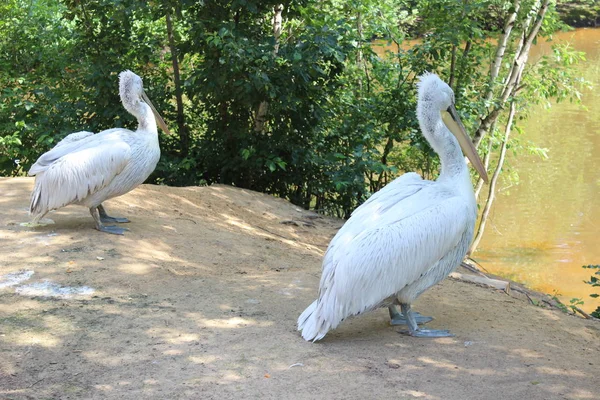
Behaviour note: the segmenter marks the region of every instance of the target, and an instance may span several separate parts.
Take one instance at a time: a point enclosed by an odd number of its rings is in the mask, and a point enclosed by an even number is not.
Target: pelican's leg
[[[417,337],[451,337],[455,335],[450,334],[448,330],[437,330],[423,329],[419,328],[415,320],[410,304],[401,303],[401,309],[404,316],[408,323],[409,330],[407,333],[412,336]]]
[[[389,313],[391,319],[390,324],[394,326],[397,325],[407,325],[408,323],[402,314],[397,311],[396,305],[392,305],[388,307]],[[415,320],[418,325],[425,324],[433,320],[433,318],[428,316],[424,316],[417,312],[413,312]]]
[[[96,223],[96,229],[100,231],[109,233],[113,234],[124,235],[124,232],[129,229],[113,226],[105,226],[102,221],[98,207],[91,207],[89,210]]]
[[[97,207],[101,221],[104,223],[112,222],[119,223],[126,223],[131,222],[126,218],[112,217],[108,215],[107,214],[102,204],[101,204],[97,206]]]

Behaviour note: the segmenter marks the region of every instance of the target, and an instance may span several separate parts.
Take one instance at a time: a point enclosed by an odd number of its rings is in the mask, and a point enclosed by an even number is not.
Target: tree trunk
[[[530,31],[527,35],[527,29],[524,29],[523,35],[526,37],[520,50],[514,62],[515,68],[512,69],[511,74],[505,86],[502,99],[504,103],[517,86],[520,81],[521,74],[527,61],[531,47],[538,33],[548,8],[549,2],[551,0],[545,0],[542,4],[540,9],[536,13],[532,13],[526,22],[527,26],[530,25],[534,18],[538,18]]]
[[[385,171],[381,173],[376,181],[371,177],[368,178],[371,183],[371,192],[374,193],[379,190],[385,185],[387,176]],[[381,162],[383,165],[387,165],[387,159],[390,153],[393,148],[394,143],[393,138],[389,137],[388,138],[382,155]]]
[[[273,28],[273,33],[275,41],[273,52],[274,57],[278,54],[279,46],[279,40],[282,30],[282,15],[283,5],[281,4],[274,7],[274,15],[272,20]],[[256,111],[255,115],[255,126],[254,128],[255,132],[263,132],[265,124],[269,106],[269,102],[263,101],[259,105]]]
[[[476,138],[476,145],[480,145],[483,135],[479,132],[484,127],[488,133],[490,128],[495,122],[510,95],[514,96],[521,80],[523,70],[527,61],[532,44],[538,33],[548,8],[549,0],[544,0],[540,3],[535,3],[540,7],[534,12],[535,5],[523,25],[523,31],[510,72],[504,86],[499,104],[486,118],[477,132]],[[469,250],[468,254],[472,254],[476,249],[482,237],[485,227],[495,196],[495,190],[497,179],[500,173],[504,160],[511,127],[516,109],[514,98],[510,103],[509,120],[508,118],[507,127],[501,149],[497,167],[491,179],[488,198],[486,202],[478,228],[476,236]]]
[[[457,102],[461,95],[461,85],[462,83],[461,78],[464,74],[464,66],[466,63],[473,43],[469,40],[465,44],[462,54],[460,63],[461,67],[457,75],[456,84],[454,87],[455,97],[455,101]]]
[[[453,44],[451,52],[451,57],[450,74],[448,82],[448,85],[452,88],[456,89],[454,86],[455,75],[456,69],[456,59],[457,45]]]
[[[513,4],[513,12],[509,14],[505,22],[502,35],[498,43],[498,44],[494,60],[492,64],[490,72],[489,87],[485,97],[488,102],[491,100],[493,94],[494,84],[499,74],[509,38],[513,29],[520,6],[521,0],[515,0]]]
[[[498,117],[510,95],[513,91],[516,85],[516,79],[521,73],[528,58],[531,46],[538,33],[548,8],[550,0],[545,0],[542,2],[536,2],[529,15],[525,20],[523,24],[523,32],[515,53],[515,57],[503,86],[499,102],[490,110],[487,116],[481,119],[479,128],[477,130],[474,139],[475,146],[478,147],[485,135],[489,133],[491,125]],[[505,24],[505,31],[499,42],[494,62],[491,69],[490,78],[490,86],[486,94],[486,98],[489,102],[492,98],[494,86],[493,81],[497,79],[510,33],[514,24],[513,18],[516,18],[516,12],[509,15]],[[519,2],[515,1],[514,6],[520,6]],[[533,24],[531,30],[528,28]]]
[[[180,139],[180,149],[182,157],[187,156],[190,144],[189,141],[189,134],[185,122],[182,96],[182,92],[178,59],[178,54],[173,33],[173,26],[171,18],[171,11],[168,7],[166,13],[167,32],[173,67],[175,93],[177,109],[177,119],[178,131]]]

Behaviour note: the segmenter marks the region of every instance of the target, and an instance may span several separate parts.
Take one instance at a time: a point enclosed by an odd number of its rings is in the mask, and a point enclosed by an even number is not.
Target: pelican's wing
[[[83,144],[79,142],[67,143],[44,154],[30,170],[29,175],[38,174],[32,196],[30,212],[34,214],[41,210],[49,210],[58,208],[86,198],[89,194],[94,193],[109,184],[125,167],[129,161],[131,152],[130,146],[116,135],[98,135],[90,136]],[[40,167],[34,168],[40,161],[44,161]]]
[[[410,204],[402,201],[418,193],[425,188],[429,187],[433,182],[424,180],[417,174],[411,172],[403,175],[396,179],[374,194],[364,203],[353,212],[350,219],[343,225],[329,244],[327,252],[325,256],[324,265],[328,263],[328,258],[333,253],[333,249],[339,246],[344,246],[361,233],[370,228],[380,223],[383,215],[393,208],[402,216],[411,211]]]
[[[358,314],[378,306],[382,301],[398,292],[404,287],[416,281],[443,257],[455,248],[472,222],[468,205],[463,199],[435,186],[429,186],[383,213],[379,222],[361,232],[346,243],[329,249],[324,261],[319,293],[315,314],[319,320],[329,322],[333,328],[346,317]]]
[[[55,148],[65,144],[75,142],[86,138],[94,134],[93,132],[85,131],[81,131],[79,132],[71,133],[64,138],[55,145]]]
[[[32,166],[28,172],[28,176],[34,176],[46,170],[51,165],[62,157],[66,155],[86,148],[98,146],[107,141],[116,140],[113,134],[121,128],[114,128],[99,133],[95,135],[91,132],[83,131],[72,133],[64,138],[53,148],[40,156],[36,162]]]

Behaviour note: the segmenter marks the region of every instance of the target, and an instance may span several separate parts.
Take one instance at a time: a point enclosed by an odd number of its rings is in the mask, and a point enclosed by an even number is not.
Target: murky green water
[[[584,310],[591,311],[600,305],[600,299],[591,299],[588,294],[600,291],[582,282],[592,274],[580,267],[587,264],[600,264],[600,29],[581,29],[577,31],[556,35],[555,41],[570,41],[575,49],[587,52],[587,61],[578,67],[582,75],[594,84],[594,89],[584,91],[583,103],[589,111],[569,103],[555,104],[548,110],[538,106],[523,125],[526,133],[519,138],[549,149],[549,160],[529,155],[508,155],[508,162],[519,171],[520,183],[511,187],[509,181],[501,181],[498,194],[485,235],[474,257],[490,272],[509,277],[526,284],[531,288],[550,293],[559,292],[564,302],[575,297],[585,300]],[[548,43],[537,45],[532,54],[534,59],[551,48]]]

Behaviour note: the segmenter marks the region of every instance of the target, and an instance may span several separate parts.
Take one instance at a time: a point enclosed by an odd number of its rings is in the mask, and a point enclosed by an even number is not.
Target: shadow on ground
[[[25,178],[0,178],[0,276],[22,270],[35,272],[23,283],[0,288],[0,397],[10,399],[63,399],[312,398],[527,399],[600,399],[597,382],[600,351],[600,327],[594,323],[533,306],[498,291],[449,280],[431,289],[414,305],[417,310],[436,318],[430,326],[450,329],[457,337],[428,340],[399,335],[400,328],[389,327],[385,309],[349,320],[319,343],[305,343],[294,328],[298,315],[316,297],[322,256],[329,240],[343,222],[313,214],[270,196],[225,186],[177,188],[144,185],[128,195],[106,202],[108,212],[131,220],[124,238],[97,232],[86,208],[71,206],[48,215],[56,224],[34,229],[18,225],[27,220],[28,197],[33,180]],[[85,286],[95,289],[91,294],[67,297],[27,296],[18,293],[19,287],[48,280],[64,288]]]

